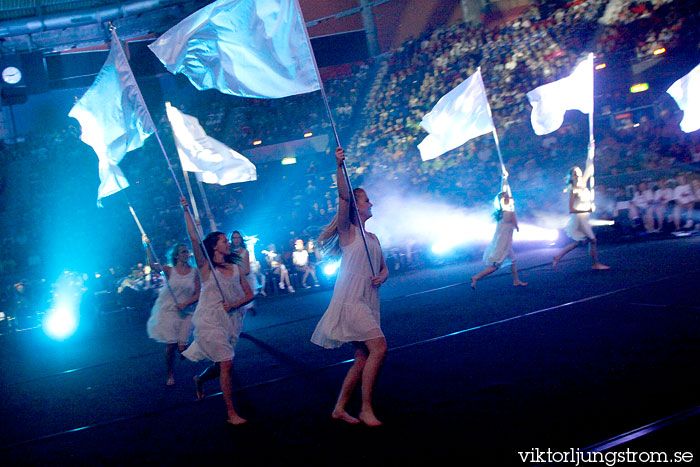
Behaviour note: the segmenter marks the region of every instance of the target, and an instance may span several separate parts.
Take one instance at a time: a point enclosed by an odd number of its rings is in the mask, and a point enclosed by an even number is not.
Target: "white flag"
[[[479,69],[472,76],[441,98],[431,111],[424,116],[420,124],[429,134],[418,146],[423,161],[433,159],[463,144],[471,139],[494,130],[493,122],[480,71]]]
[[[564,115],[567,110],[578,110],[589,115],[593,110],[593,57],[590,53],[588,58],[579,64],[569,76],[548,84],[539,87],[526,94],[532,106],[531,123],[536,135],[542,135],[550,133],[561,127],[564,119]]]
[[[76,118],[81,124],[81,140],[93,148],[99,159],[99,174],[101,182],[98,191],[98,206],[99,200],[129,186],[118,164],[127,152],[142,146],[146,138],[153,133],[154,127],[147,110],[142,103],[137,85],[117,37],[113,31],[111,48],[108,58],[91,86],[69,112],[69,116]]]
[[[215,88],[224,93],[245,97],[276,98],[311,92],[320,89],[314,61],[308,40],[302,15],[296,6],[296,0],[219,0],[194,13],[166,32],[149,47],[171,73],[184,73],[198,90]]]
[[[196,172],[198,179],[206,183],[224,185],[239,182],[252,181],[257,179],[256,169],[255,165],[242,155],[215,139],[207,135],[196,118],[182,113],[166,102],[166,111],[171,124],[176,145],[183,169],[189,172]]]
[[[689,73],[675,82],[667,91],[674,99],[677,103],[680,109],[684,112],[684,116],[680,124],[681,129],[686,133],[690,133],[700,129],[700,63]]]

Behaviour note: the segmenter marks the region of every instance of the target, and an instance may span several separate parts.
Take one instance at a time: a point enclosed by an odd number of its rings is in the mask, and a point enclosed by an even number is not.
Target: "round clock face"
[[[6,83],[11,84],[17,84],[21,80],[22,76],[21,71],[15,67],[9,66],[2,71],[2,78]]]

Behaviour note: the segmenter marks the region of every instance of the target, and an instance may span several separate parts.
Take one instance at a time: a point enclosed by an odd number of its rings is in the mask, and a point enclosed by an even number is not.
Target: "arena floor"
[[[239,427],[227,426],[218,383],[208,383],[206,401],[196,402],[191,377],[205,366],[178,360],[175,387],[165,387],[164,347],[146,338],[144,313],[122,312],[103,317],[94,329],[63,342],[51,342],[39,329],[0,336],[1,409],[0,462],[4,465],[200,464],[218,462],[254,462],[258,465],[306,464],[311,465],[370,465],[389,462],[430,465],[470,462],[474,465],[534,465],[562,459],[541,454],[593,450],[622,453],[664,452],[670,458],[700,457],[700,381],[697,376],[700,353],[700,236],[682,238],[602,246],[601,259],[613,269],[593,272],[584,250],[576,250],[554,270],[550,262],[554,250],[547,247],[518,255],[526,288],[513,288],[508,271],[502,270],[480,282],[472,292],[468,278],[482,267],[476,263],[455,264],[395,275],[382,288],[382,325],[390,347],[375,393],[376,412],[386,425],[372,429],[333,421],[329,415],[353,350],[349,347],[326,351],[311,344],[308,339],[331,297],[330,290],[259,300],[256,315],[248,316],[234,363],[235,404],[249,423]]]

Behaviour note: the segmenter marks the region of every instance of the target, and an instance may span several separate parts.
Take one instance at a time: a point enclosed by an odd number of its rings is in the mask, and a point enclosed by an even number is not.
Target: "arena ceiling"
[[[116,26],[122,40],[153,38],[160,34],[189,14],[212,2],[212,0],[0,0],[0,54],[5,55],[33,51],[56,52],[102,46],[109,40],[105,25],[110,22]],[[310,26],[324,22],[323,27],[310,32],[312,36],[336,33],[361,28],[360,14],[353,14],[354,18],[345,18],[351,10],[359,10],[359,0],[299,0],[304,16]],[[390,0],[378,1],[374,0],[370,3],[377,5],[386,3]],[[334,17],[346,19],[340,21],[325,21]]]

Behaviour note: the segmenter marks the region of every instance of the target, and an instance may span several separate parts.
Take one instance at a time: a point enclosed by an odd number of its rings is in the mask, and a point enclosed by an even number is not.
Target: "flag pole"
[[[500,144],[495,125],[493,119],[492,111],[490,105],[488,101],[488,97],[486,95],[486,102],[488,111],[492,126],[492,133],[495,143],[499,160],[501,167],[501,178],[504,179],[506,171],[500,147]],[[480,74],[481,67],[478,67],[476,71]],[[485,93],[485,86],[484,88],[484,95]],[[483,86],[483,79],[482,84]]]
[[[196,222],[195,221],[195,225],[197,229],[200,236],[203,236],[203,232],[201,228],[201,223],[198,210],[189,179],[189,173],[183,167],[182,169],[186,187],[189,195]],[[212,229],[213,232],[215,229]]]
[[[590,178],[591,201],[594,208],[595,204],[595,188],[594,165],[595,148],[594,129],[594,76],[595,78],[594,69],[594,53],[589,53],[588,58],[591,64],[590,68],[591,78],[591,104],[589,116],[589,139],[586,165],[590,164],[591,169]]]
[[[312,60],[313,60],[314,67],[323,99],[328,115],[334,135],[337,146],[341,147],[337,131],[322,81],[310,40],[307,27],[303,20],[303,16],[301,10],[298,0],[294,0],[295,6],[302,20],[305,36]],[[363,225],[360,221],[359,213],[351,182],[347,170],[345,162],[343,160],[342,167],[343,174],[347,184],[351,198],[352,208],[358,221],[362,239],[372,274],[374,277],[376,274],[370,255]]]
[[[158,132],[139,87],[134,76],[118,37],[116,34],[116,27],[110,23],[109,27],[111,34],[113,43],[119,48],[122,55],[126,60],[128,72],[135,85],[137,96],[144,109],[153,128],[153,132],[160,147],[167,164],[169,170],[181,197],[185,198],[180,184],[176,176]],[[206,250],[206,247],[202,249],[209,265],[216,284],[224,302],[226,299],[223,290],[218,279],[214,273],[215,269],[212,260]],[[203,238],[195,227],[195,233],[197,233],[199,245],[203,247]],[[187,205],[186,210],[191,217],[192,215],[192,208]]]
[[[204,203],[205,211],[210,223],[210,227],[212,231],[215,231],[217,227],[212,213],[210,207],[204,188],[203,184],[199,176],[196,175],[197,184]]]
[[[124,195],[129,210],[142,236],[148,238],[137,215],[130,202],[129,198],[124,189],[121,185],[112,165],[109,166],[115,178],[115,181],[120,190]],[[159,273],[163,279],[173,299],[176,306],[180,304],[179,303],[169,283],[169,281],[164,271],[161,266]],[[156,264],[162,265],[150,241],[149,242],[145,242]]]

